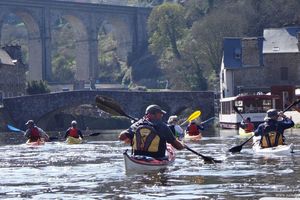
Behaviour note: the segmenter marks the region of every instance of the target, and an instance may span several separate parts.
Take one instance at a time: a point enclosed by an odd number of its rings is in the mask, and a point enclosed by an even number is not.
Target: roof
[[[13,61],[9,55],[5,50],[1,49],[0,50],[0,66],[1,64],[10,65],[14,65]]]
[[[283,28],[276,28],[264,29],[264,33],[263,35],[265,40],[263,44],[263,53],[288,53],[299,52],[299,49],[297,44],[298,40],[297,36],[300,31],[300,27],[287,27]]]
[[[224,38],[223,44],[224,58],[224,67],[228,69],[229,68],[231,69],[238,68],[242,67],[242,53],[243,55],[242,48],[242,40],[245,39],[250,39],[257,40],[258,42],[259,54],[259,61],[261,66],[263,63],[262,49],[263,47],[263,38],[261,37],[256,37],[254,38]]]

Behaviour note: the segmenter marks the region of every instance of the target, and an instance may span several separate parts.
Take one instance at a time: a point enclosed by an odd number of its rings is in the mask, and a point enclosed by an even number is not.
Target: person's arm
[[[201,125],[197,125],[198,129],[200,130],[204,130],[204,125],[200,124]]]
[[[30,136],[30,131],[31,130],[27,129],[24,134],[24,137],[29,138]]]
[[[69,127],[65,133],[64,139],[65,137],[65,140],[68,136],[70,131],[70,128]]]
[[[257,136],[262,136],[263,134],[263,126],[261,125],[260,124],[254,132],[254,135]]]
[[[39,133],[41,138],[44,138],[47,142],[49,139],[48,133],[47,135],[46,132],[42,129],[38,127]]]
[[[127,144],[131,144],[131,142],[133,138],[133,134],[134,134],[132,130],[130,129],[128,129],[123,131],[119,134],[118,139],[120,140]]]
[[[81,131],[81,130],[78,129],[78,134],[83,140],[83,135]]]
[[[164,136],[167,142],[171,144],[175,149],[180,150],[184,149],[185,148],[184,145],[175,138],[172,132],[168,126],[163,124],[159,124],[157,128],[159,129],[159,132],[164,133]]]

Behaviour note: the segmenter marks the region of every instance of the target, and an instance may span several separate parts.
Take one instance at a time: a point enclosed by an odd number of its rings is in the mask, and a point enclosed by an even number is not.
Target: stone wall
[[[112,98],[119,103],[119,104],[127,114],[138,118],[144,116],[145,108],[150,104],[157,104],[167,111],[166,120],[169,115],[177,114],[187,108],[194,110],[201,110],[203,119],[205,119],[214,116],[214,92],[208,92],[197,91],[193,92],[178,91],[158,92],[140,92],[118,91],[72,91],[68,92],[62,92],[46,94],[26,96],[13,98],[8,98],[3,101],[4,108],[9,114],[12,120],[12,123],[18,127],[25,128],[24,123],[29,119],[33,119],[38,123],[41,118],[47,118],[44,116],[58,112],[64,109],[84,104],[95,104],[95,98],[98,94]]]

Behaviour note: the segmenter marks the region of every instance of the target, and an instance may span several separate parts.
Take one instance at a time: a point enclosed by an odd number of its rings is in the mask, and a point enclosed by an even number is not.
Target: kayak
[[[190,136],[189,134],[185,133],[184,138],[185,141],[198,141],[202,139],[202,134],[201,133],[198,135],[194,135]]]
[[[32,142],[29,138],[26,143],[27,145],[32,146],[38,146],[46,144],[45,143],[45,141],[44,140],[40,140],[40,139],[36,141]]]
[[[152,157],[145,156],[139,155],[133,156],[135,155],[128,155],[127,150],[123,153],[126,173],[127,172],[128,173],[145,172],[158,170],[163,169],[170,165],[175,161],[175,157],[176,157],[174,149],[172,146],[168,144],[167,147],[166,156],[167,154],[167,159],[165,160],[156,159]]]
[[[83,141],[81,137],[77,138],[71,137],[67,137],[66,142],[68,144],[81,144]]]
[[[243,128],[239,127],[239,135],[242,137],[250,137],[255,133],[253,131],[249,132],[246,132]]]
[[[253,151],[257,154],[266,154],[283,155],[291,155],[289,154],[293,153],[294,146],[293,143],[292,143],[288,145],[279,145],[275,147],[265,148],[261,148],[260,143],[260,136],[256,136],[254,137],[253,138],[253,148],[252,146]]]

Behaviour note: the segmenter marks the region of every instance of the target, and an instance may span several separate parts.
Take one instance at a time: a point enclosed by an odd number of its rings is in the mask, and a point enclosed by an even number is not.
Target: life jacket
[[[266,125],[264,128],[264,133],[261,139],[260,143],[262,148],[274,147],[279,145],[283,145],[284,144],[283,135],[277,131],[277,125],[276,128],[274,131],[266,131]]]
[[[188,133],[190,136],[199,135],[200,133],[197,125],[193,123],[194,124],[190,124],[190,126],[188,128]]]
[[[40,139],[40,136],[39,131],[37,127],[33,127],[30,131],[30,135],[29,138],[31,142],[34,142]]]
[[[133,143],[132,145],[134,152],[135,155],[142,155],[154,157],[164,157],[165,152],[161,153],[161,139],[154,127],[151,124],[144,121],[144,122],[138,125],[133,138]]]
[[[244,129],[246,133],[248,133],[254,131],[254,124],[252,123],[247,123]]]
[[[76,128],[72,128],[74,127],[70,128],[69,133],[69,135],[68,136],[76,138],[79,138],[78,129]]]

